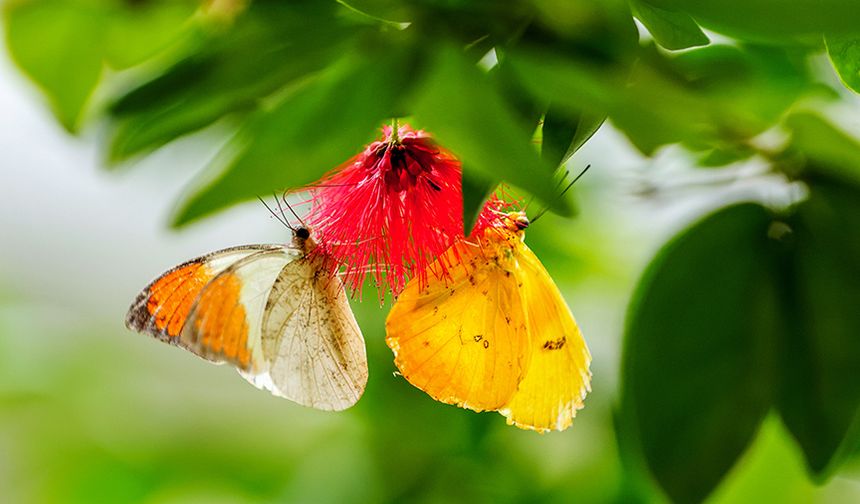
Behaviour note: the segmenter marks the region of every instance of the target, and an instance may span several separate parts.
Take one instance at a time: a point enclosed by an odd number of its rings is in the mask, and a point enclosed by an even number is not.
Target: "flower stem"
[[[396,117],[392,119],[392,127],[391,142],[397,145],[400,141],[399,136],[399,122]]]

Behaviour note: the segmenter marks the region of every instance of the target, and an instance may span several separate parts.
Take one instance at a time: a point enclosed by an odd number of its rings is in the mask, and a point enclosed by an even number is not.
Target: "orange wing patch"
[[[172,338],[178,336],[189,314],[195,300],[202,289],[211,278],[203,263],[191,263],[166,274],[154,282],[149,289],[150,296],[146,303],[146,307],[156,328]]]
[[[137,331],[150,334],[164,341],[176,344],[179,336],[197,297],[214,274],[202,259],[197,259],[172,269],[154,281],[140,293],[129,309],[126,319],[126,326]]]
[[[198,354],[208,358],[220,358],[236,364],[243,369],[247,369],[251,360],[251,354],[248,345],[249,328],[245,310],[240,298],[243,283],[236,274],[226,272],[215,277],[198,298],[195,312],[190,345]]]
[[[258,340],[258,319],[265,308],[266,293],[283,265],[291,261],[296,254],[286,254],[282,245],[250,245],[229,248],[210,253],[179,265],[160,276],[139,293],[126,315],[126,326],[130,329],[151,335],[165,342],[182,347],[206,359],[218,362],[227,361],[244,371],[250,371],[257,357],[258,346],[251,343]]]

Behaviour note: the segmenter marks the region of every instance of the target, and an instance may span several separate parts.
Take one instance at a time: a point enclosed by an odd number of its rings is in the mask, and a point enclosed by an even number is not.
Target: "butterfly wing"
[[[589,368],[591,357],[581,333],[566,303],[554,282],[537,257],[523,242],[517,249],[518,267],[515,273],[522,285],[520,290],[528,321],[527,326],[532,347],[530,366],[511,401],[499,411],[508,418],[508,422],[522,428],[540,431],[563,430],[570,426],[577,410],[582,408],[585,395],[590,389],[591,374]]]
[[[217,274],[201,289],[194,302],[181,332],[179,344],[200,356],[216,362],[229,362],[241,371],[253,374],[266,372],[266,365],[261,347],[261,326],[269,295],[274,282],[284,267],[305,255],[301,250],[278,246],[274,248],[262,248],[234,262]]]
[[[486,256],[478,246],[457,242],[436,261],[450,265],[460,263],[461,267],[450,268],[450,280],[439,280],[429,275],[427,286],[422,290],[417,279],[411,280],[399,296],[386,321],[387,343],[394,353],[396,365],[407,380],[439,401],[479,411],[497,409],[510,401],[527,366],[529,350],[522,307],[514,276],[510,271]]]
[[[304,250],[276,245],[260,245],[226,249],[191,260],[165,273],[142,291],[129,310],[126,322],[128,327],[183,347],[213,362],[227,362],[235,366],[246,379],[279,395],[311,407],[329,410],[343,409],[354,404],[363,393],[368,374],[363,338],[349,307],[341,281],[325,273],[319,258],[310,259]]]
[[[343,410],[355,404],[364,392],[368,376],[367,361],[364,340],[347,300],[343,285],[340,279],[327,273],[318,257],[309,257],[287,264],[282,270],[272,286],[262,324],[262,347],[268,370],[268,376],[255,377],[254,383],[300,404],[322,410]]]
[[[179,265],[164,273],[141,291],[127,312],[126,325],[129,329],[148,334],[161,340],[174,344],[180,344],[179,336],[187,320],[193,305],[203,288],[220,273],[238,261],[260,251],[280,249],[278,245],[249,245],[229,248],[211,253],[191,260]]]

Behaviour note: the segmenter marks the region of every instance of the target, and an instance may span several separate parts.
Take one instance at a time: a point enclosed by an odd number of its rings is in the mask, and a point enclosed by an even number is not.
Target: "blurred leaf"
[[[671,498],[678,502],[698,502],[712,491],[748,445],[770,405],[773,369],[771,352],[777,319],[769,269],[767,230],[771,216],[758,204],[740,204],[718,211],[679,234],[656,255],[641,279],[630,307],[623,359],[621,422],[635,427],[648,468]]]
[[[115,69],[125,69],[141,63],[176,41],[190,24],[190,18],[200,3],[192,1],[161,0],[161,1],[133,2],[125,7],[111,10],[110,22],[107,28],[104,49],[107,63]]]
[[[440,50],[427,79],[418,93],[414,107],[414,115],[448,148],[458,156],[464,164],[481,171],[488,177],[500,178],[529,191],[545,203],[559,202],[553,210],[566,214],[570,211],[563,201],[557,199],[550,169],[545,167],[530,142],[531,132],[523,129],[488,77],[475,66],[468,63],[460,52],[451,47]]]
[[[743,142],[770,127],[779,117],[809,86],[808,77],[796,59],[777,50],[757,48],[738,49],[726,46],[709,46],[670,57],[650,46],[642,49],[641,58],[632,71],[621,65],[598,65],[566,56],[523,50],[512,55],[509,61],[531,92],[572,113],[587,111],[595,113],[608,112],[610,119],[644,153],[650,155],[661,145],[682,142],[691,149],[702,150]]]
[[[305,82],[271,109],[259,112],[244,127],[225,154],[234,153],[226,168],[209,184],[198,188],[177,214],[173,225],[179,226],[232,204],[280,189],[296,188],[313,181],[327,171],[344,162],[361,149],[383,119],[390,116],[398,96],[408,88],[412,72],[403,71],[411,66],[401,51],[378,49],[371,54],[347,54],[315,79]]]
[[[167,46],[182,33],[197,5],[192,1],[160,1],[146,2],[140,5],[124,5],[106,1],[36,0],[10,2],[5,8],[8,46],[15,61],[47,94],[55,113],[63,126],[70,132],[77,132],[84,107],[99,81],[104,59],[115,68],[123,69],[142,62]]]
[[[539,98],[537,99],[524,88],[507,62],[505,53],[501,48],[496,50],[500,61],[489,72],[490,79],[497,88],[504,99],[515,113],[522,127],[531,131],[535,131],[540,120],[547,108],[548,103]]]
[[[6,38],[12,57],[25,73],[37,83],[48,96],[53,110],[62,125],[71,133],[78,129],[82,110],[96,86],[102,71],[102,59],[105,36],[106,18],[97,5],[79,4],[57,0],[51,1],[12,2],[5,5]]]
[[[697,161],[699,166],[709,168],[716,167],[720,167],[747,159],[757,153],[753,148],[740,145],[733,145],[722,148],[714,148],[700,156]]]
[[[637,102],[650,103],[668,113],[649,127],[642,113],[629,114],[634,108],[627,106],[612,119],[621,124],[637,145],[648,145],[649,139],[676,136],[688,148],[694,151],[717,149],[743,151],[752,138],[772,127],[799,98],[819,92],[808,72],[804,53],[777,48],[753,46],[733,46],[717,44],[691,50],[666,58],[651,46],[643,52],[643,61],[648,65],[636,68],[629,93],[637,97]]]
[[[860,93],[860,36],[855,35],[851,36],[827,35],[825,41],[828,55],[833,66],[836,70],[842,81],[846,86],[856,92]]]
[[[760,428],[755,440],[745,454],[738,470],[731,473],[707,502],[713,504],[794,503],[824,503],[857,500],[833,494],[833,487],[823,491],[810,482],[796,445],[777,415],[769,414]]]
[[[566,54],[576,55],[593,62],[622,61],[631,62],[639,45],[639,30],[631,14],[628,0],[575,1],[565,0],[531,0],[527,3],[532,5],[536,11],[536,21],[530,24],[522,38],[523,42],[538,43],[548,49],[553,49]]]
[[[860,361],[860,314],[856,306],[860,295],[860,229],[860,191],[852,187],[819,184],[812,186],[810,198],[802,204],[792,225],[796,247],[793,265],[794,284],[785,289],[793,298],[785,311],[791,320],[785,339],[782,368],[783,379],[778,405],[784,422],[803,450],[808,467],[819,480],[825,479],[860,440],[860,382],[857,378]]]
[[[699,0],[692,2],[685,0],[642,0],[652,5],[665,9],[681,11],[691,15],[701,25],[726,35],[748,40],[768,42],[789,42],[799,40],[812,43],[819,39],[822,32],[845,33],[856,31],[860,18],[860,14],[855,3],[842,0],[795,0],[788,2],[781,0]]]
[[[121,119],[115,123],[108,148],[107,161],[112,164],[118,163],[131,157],[160,147],[181,136],[208,126],[224,115],[231,112],[246,112],[252,109],[254,101],[248,97],[231,95],[221,96],[198,95],[197,99],[190,96],[185,103],[179,106],[164,109],[156,108],[139,113],[127,119]]]
[[[810,112],[796,112],[787,117],[785,123],[792,135],[790,145],[811,161],[807,165],[807,170],[813,173],[817,172],[825,174],[856,185],[860,185],[860,141],[832,124],[817,114]]]
[[[538,53],[531,49],[512,53],[508,61],[521,80],[531,92],[573,115],[588,112],[597,115],[608,112],[610,118],[642,152],[650,155],[658,146],[691,138],[705,138],[712,135],[713,121],[709,120],[706,108],[676,83],[665,79],[647,65],[638,65],[635,77],[631,79],[628,68],[613,66],[607,67],[556,55]]]
[[[613,411],[612,419],[616,437],[616,442],[619,459],[623,470],[618,496],[615,502],[621,502],[635,504],[657,502],[666,499],[660,499],[661,494],[649,475],[636,429],[633,416],[622,412],[622,408],[616,407]]]
[[[639,61],[632,70],[621,64],[599,64],[548,50],[539,52],[533,47],[510,52],[507,61],[526,88],[535,95],[572,114],[584,112],[607,113],[614,125],[624,132],[634,145],[646,155],[652,155],[656,149],[665,144],[682,143],[691,150],[701,151],[747,144],[748,140],[775,125],[787,108],[804,95],[816,90],[806,70],[803,53],[771,48],[711,45],[670,56],[652,46],[641,48]]]
[[[729,137],[751,137],[772,126],[791,105],[802,95],[816,90],[808,71],[805,53],[779,48],[748,45],[737,47],[724,44],[715,44],[676,55],[671,61],[674,69],[689,83],[687,87],[711,110],[721,129],[728,132]]]
[[[688,15],[682,12],[666,10],[649,4],[644,1],[636,0],[631,0],[631,6],[635,15],[645,26],[657,42],[666,49],[677,50],[697,46],[707,45],[710,41],[693,19]]]
[[[542,145],[541,154],[546,164],[550,166],[557,167],[564,165],[567,161],[600,127],[605,119],[605,115],[594,113],[582,113],[575,115],[566,114],[551,106],[545,115],[542,127]]]
[[[396,22],[408,22],[410,19],[410,12],[404,2],[395,0],[336,0],[337,2],[350,8],[363,15],[389,23]]]
[[[215,29],[201,44],[197,51],[173,65],[162,74],[127,93],[116,102],[111,111],[115,121],[108,159],[116,161],[159,147],[183,135],[207,126],[228,114],[251,111],[264,98],[296,79],[325,67],[346,50],[345,43],[360,32],[360,26],[343,20],[337,16],[332,4],[318,2],[312,3],[254,2],[225,33]]]

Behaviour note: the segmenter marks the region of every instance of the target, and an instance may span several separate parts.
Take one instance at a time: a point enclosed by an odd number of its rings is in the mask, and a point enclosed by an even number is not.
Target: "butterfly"
[[[367,362],[363,337],[347,301],[342,281],[325,265],[326,255],[312,253],[317,247],[306,227],[296,227],[290,245],[251,245],[228,248],[190,260],[164,273],[142,290],[130,307],[125,321],[128,328],[184,348],[205,359],[234,366],[251,383],[302,405],[324,410],[343,410],[356,403],[364,391],[368,376]]]
[[[456,241],[438,260],[463,266],[449,269],[450,279],[434,280],[424,287],[413,280],[408,283],[396,301],[386,320],[386,342],[393,352],[399,372],[412,384],[439,401],[478,411],[497,411],[506,417],[509,424],[536,431],[563,430],[570,426],[590,387],[590,353],[572,314],[557,287],[540,261],[522,240],[530,221],[522,211],[503,214],[474,238],[477,243],[465,240]]]

